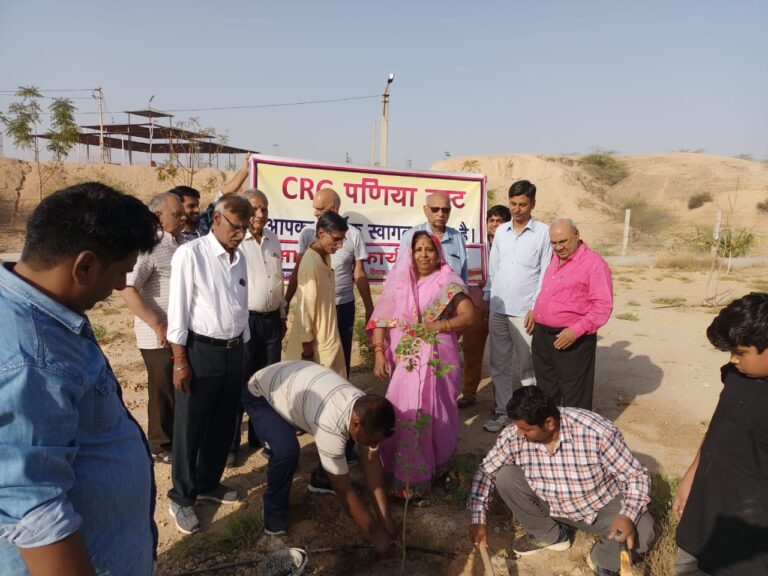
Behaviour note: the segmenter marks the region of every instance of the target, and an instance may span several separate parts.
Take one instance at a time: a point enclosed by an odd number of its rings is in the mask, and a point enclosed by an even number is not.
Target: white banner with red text
[[[448,225],[456,229],[464,236],[468,257],[468,277],[470,285],[482,285],[485,281],[486,266],[485,241],[485,176],[481,174],[401,170],[371,167],[356,167],[266,156],[253,155],[251,169],[251,185],[268,195],[270,220],[267,225],[280,239],[282,252],[284,277],[288,279],[295,264],[300,233],[305,226],[314,224],[312,201],[315,192],[324,187],[332,187],[341,198],[340,214],[361,233],[369,255],[365,267],[369,280],[383,282],[396,259],[401,238],[409,228],[427,221],[423,208],[428,194],[442,191],[450,200],[452,209]]]

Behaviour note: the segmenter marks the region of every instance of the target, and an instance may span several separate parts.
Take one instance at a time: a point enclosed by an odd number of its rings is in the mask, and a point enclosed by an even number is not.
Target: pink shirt
[[[608,321],[612,310],[613,299],[611,274],[608,265],[600,255],[592,251],[582,242],[574,254],[561,264],[557,255],[553,255],[545,274],[541,290],[534,305],[534,318],[537,323],[552,327],[570,327],[577,337],[587,334],[593,334]]]

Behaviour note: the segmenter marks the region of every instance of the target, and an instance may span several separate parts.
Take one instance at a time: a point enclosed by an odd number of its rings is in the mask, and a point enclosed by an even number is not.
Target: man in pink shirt
[[[534,305],[534,319],[536,324],[532,339],[532,353],[537,385],[560,405],[592,410],[597,330],[607,322],[611,314],[613,302],[611,273],[605,260],[580,240],[576,224],[569,218],[559,218],[551,224],[549,234],[554,253],[545,274],[541,290]]]

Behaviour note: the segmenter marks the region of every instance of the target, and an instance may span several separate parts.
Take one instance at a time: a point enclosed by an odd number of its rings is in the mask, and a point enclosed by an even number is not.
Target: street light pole
[[[388,126],[389,89],[389,88],[395,77],[394,73],[390,73],[387,82],[382,98],[383,107],[381,125],[380,159],[380,166],[387,167]]]

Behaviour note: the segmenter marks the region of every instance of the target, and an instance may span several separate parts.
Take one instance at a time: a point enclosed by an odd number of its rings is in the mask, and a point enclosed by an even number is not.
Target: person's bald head
[[[561,263],[573,255],[578,248],[580,244],[579,232],[575,222],[569,218],[557,218],[551,223],[549,232],[551,244]]]
[[[442,192],[435,192],[427,196],[423,210],[429,224],[433,231],[441,233],[445,231],[450,214],[451,208],[451,203],[449,198]]]
[[[327,212],[339,212],[341,200],[339,196],[334,189],[327,187],[321,189],[316,192],[313,201],[313,208],[315,217],[319,218]]]

